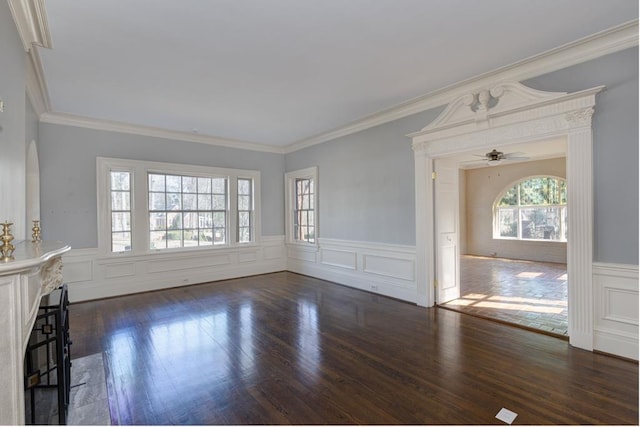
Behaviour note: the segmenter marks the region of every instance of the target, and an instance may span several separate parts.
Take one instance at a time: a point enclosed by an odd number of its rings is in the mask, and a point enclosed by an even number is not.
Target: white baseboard
[[[593,268],[594,302],[594,349],[600,351],[636,360],[639,358],[638,321],[638,314],[639,308],[638,299],[639,293],[638,266],[607,263],[594,263]]]

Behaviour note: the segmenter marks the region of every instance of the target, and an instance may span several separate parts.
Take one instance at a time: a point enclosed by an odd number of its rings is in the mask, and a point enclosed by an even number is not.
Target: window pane
[[[111,171],[111,190],[123,190],[127,191],[130,190],[130,172],[119,172]]]
[[[197,202],[198,198],[197,194],[183,194],[183,205],[182,209],[186,211],[194,211],[198,209]]]
[[[183,177],[182,178],[182,191],[185,193],[196,193],[197,191],[197,178],[195,177],[189,177],[185,176]]]
[[[226,194],[226,179],[224,178],[213,178],[212,181],[212,185],[213,193],[220,194]]]
[[[517,209],[503,208],[499,210],[499,233],[500,237],[507,237],[518,238],[518,230]]]
[[[214,244],[223,244],[226,242],[225,229],[223,228],[215,228],[214,231]]]
[[[166,232],[164,231],[154,231],[150,232],[150,249],[163,249],[167,247],[166,244]]]
[[[241,210],[249,210],[251,209],[250,200],[250,196],[244,196],[240,195],[239,197],[238,195],[238,209]]]
[[[167,221],[168,227],[166,227],[170,230],[176,230],[181,229],[183,228],[182,223],[182,213],[178,213],[171,212],[167,213]]]
[[[167,234],[167,248],[177,248],[182,247],[182,230],[174,230],[172,231],[168,231]]]
[[[165,193],[149,193],[149,210],[165,210],[166,206],[165,199],[166,198]]]
[[[112,233],[112,252],[118,252],[127,251],[131,250],[131,232],[119,232],[117,233]]]
[[[240,228],[239,231],[239,242],[243,243],[250,242],[251,240],[250,233],[250,229],[248,228]]]
[[[189,229],[198,228],[199,226],[198,212],[190,212],[186,213],[185,211],[183,218],[183,226],[185,229]]]
[[[171,192],[180,192],[182,187],[181,186],[181,177],[179,176],[170,175],[166,175],[166,191]]]
[[[211,183],[211,179],[209,178],[198,178],[198,184],[197,182],[198,189],[198,193],[202,194],[205,193],[211,193],[212,186]]]
[[[166,193],[166,209],[169,210],[182,210],[181,197],[181,193]]]
[[[315,234],[314,227],[308,227],[306,236],[304,236],[305,240],[306,240],[311,243],[314,243],[315,241]]]
[[[183,234],[184,240],[184,247],[197,247],[198,245],[198,231],[196,228],[195,230],[191,229],[185,229]]]
[[[500,201],[498,205],[498,206],[502,207],[503,206],[516,206],[518,205],[517,194],[517,186],[513,186],[510,190],[507,191]]]
[[[238,217],[239,215],[239,226],[242,227],[246,227],[250,226],[250,213],[248,212],[239,212]]]
[[[212,212],[199,212],[198,217],[199,224],[198,226],[200,229],[211,228],[213,227],[213,216]]]
[[[245,195],[251,194],[250,193],[250,181],[245,179],[239,179],[238,182],[238,194]]]
[[[153,174],[149,174],[149,191],[155,191],[164,192],[165,190],[165,176],[163,175]]]
[[[225,228],[226,224],[226,214],[223,212],[214,212],[213,215],[213,221],[214,227],[219,228]]]
[[[211,210],[212,208],[212,196],[209,194],[199,194],[198,197],[198,209],[201,210]]]
[[[213,209],[216,210],[226,210],[226,196],[222,195],[214,195],[213,198]]]
[[[560,223],[559,208],[555,207],[525,208],[521,209],[522,237],[524,239],[557,240],[560,240]]]
[[[202,246],[209,246],[213,245],[213,230],[211,229],[205,229],[207,230],[200,229],[199,232],[199,245]]]
[[[111,210],[130,210],[130,192],[118,191],[111,191]]]
[[[112,212],[112,232],[121,231],[131,231],[130,216],[130,212]]]
[[[149,216],[149,222],[150,230],[154,231],[157,230],[166,230],[166,212],[152,212]]]

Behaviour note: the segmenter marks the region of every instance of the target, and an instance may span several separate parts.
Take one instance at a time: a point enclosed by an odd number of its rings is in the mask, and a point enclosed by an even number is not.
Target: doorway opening
[[[459,216],[457,231],[459,251],[459,293],[437,293],[437,303],[442,307],[564,338],[568,338],[568,310],[567,243],[566,138],[557,138],[546,141],[505,146],[485,154],[474,151],[449,157],[445,160],[436,159],[436,169],[441,168],[438,163],[457,165],[458,181],[457,196],[446,198],[444,192],[436,190],[436,211],[442,208],[437,204],[448,203],[457,197]],[[444,216],[436,215],[436,222]],[[446,268],[439,262],[436,267]]]

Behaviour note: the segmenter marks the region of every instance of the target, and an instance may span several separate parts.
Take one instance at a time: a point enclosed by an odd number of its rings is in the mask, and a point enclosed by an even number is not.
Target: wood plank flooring
[[[566,264],[540,262],[462,255],[460,261],[461,267],[460,278],[461,297],[443,304],[442,307],[490,319],[517,324],[521,326],[568,338],[568,302]]]
[[[513,424],[638,424],[638,364],[569,347],[566,341],[443,309],[429,309],[288,272],[284,272],[71,305],[70,318],[74,358],[103,351],[113,424],[504,424],[494,417],[503,406],[519,415]]]

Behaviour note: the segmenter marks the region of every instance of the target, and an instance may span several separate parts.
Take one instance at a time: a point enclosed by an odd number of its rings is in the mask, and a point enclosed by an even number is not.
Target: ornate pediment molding
[[[567,92],[544,92],[527,87],[518,82],[506,82],[487,89],[483,89],[460,96],[448,105],[438,118],[424,128],[422,132],[458,125],[468,122],[478,122],[487,121],[491,117],[505,112],[512,111],[526,107],[531,107],[544,102],[564,96]]]
[[[595,103],[595,95],[602,90],[603,86],[569,94],[561,92],[544,92],[529,88],[517,82],[507,82],[458,97],[451,102],[438,118],[418,132],[408,135],[413,138],[413,150],[435,155],[446,152],[474,149],[491,140],[495,146],[552,136],[590,125]]]

